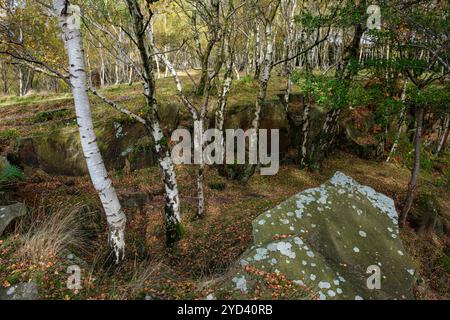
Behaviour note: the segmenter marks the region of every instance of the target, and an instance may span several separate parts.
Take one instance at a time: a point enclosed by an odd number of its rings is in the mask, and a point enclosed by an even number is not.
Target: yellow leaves
[[[2,285],[4,288],[7,288],[11,286],[11,284],[7,281],[9,280],[5,280]]]

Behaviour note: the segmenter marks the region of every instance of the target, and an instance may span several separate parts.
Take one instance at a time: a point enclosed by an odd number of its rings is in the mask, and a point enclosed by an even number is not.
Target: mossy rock
[[[379,159],[379,143],[373,132],[374,126],[376,125],[374,116],[372,112],[365,108],[361,107],[343,115],[340,124],[341,130],[344,134],[342,138],[345,147],[350,151],[365,159]]]
[[[393,200],[369,187],[361,185],[351,178],[337,171],[330,181],[317,188],[305,190],[274,208],[262,214],[253,221],[253,231],[254,245],[243,254],[240,260],[240,265],[245,268],[251,267],[269,273],[282,274],[299,285],[305,286],[322,299],[413,299],[414,264],[407,254],[399,237],[397,222],[397,214]],[[243,270],[236,273],[226,285],[244,293],[251,292],[254,280],[250,274]],[[381,268],[381,290],[368,289],[367,282],[370,275],[366,272],[370,268]]]
[[[17,138],[12,144],[10,149],[13,157],[21,165],[40,169],[49,174],[72,176],[80,176],[88,173],[85,159],[81,147],[79,131],[72,127],[66,127],[48,134],[34,137]],[[113,120],[95,129],[98,143],[103,159],[108,170],[121,170],[127,167],[131,170],[140,169],[154,165],[155,159],[153,152],[153,142],[149,139],[148,134],[143,126],[130,120]]]
[[[87,169],[84,157],[81,150],[78,132],[72,128],[65,128],[44,136],[20,138],[15,141],[10,149],[13,153],[15,159],[23,165],[41,169],[50,174],[66,175],[71,176],[83,175],[87,173]]]
[[[0,156],[0,173],[3,172],[4,169],[9,165],[10,165],[8,161],[5,157]]]
[[[416,231],[419,234],[436,233],[440,235],[447,233],[447,235],[450,230],[447,230],[446,224],[441,214],[441,210],[439,204],[437,200],[434,195],[428,194],[421,194],[415,198],[411,212],[409,218],[411,225]]]

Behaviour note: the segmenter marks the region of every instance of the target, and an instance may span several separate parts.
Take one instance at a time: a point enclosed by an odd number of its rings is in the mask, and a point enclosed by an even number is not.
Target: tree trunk
[[[254,64],[255,70],[254,77],[255,79],[259,79],[260,75],[260,70],[261,70],[260,66],[261,48],[260,29],[258,22],[257,22],[255,35],[256,37],[254,60]]]
[[[420,156],[421,142],[424,112],[424,108],[421,106],[417,112],[417,120],[415,141],[414,165],[412,170],[411,179],[409,183],[405,201],[399,217],[399,224],[401,227],[405,225],[407,220],[407,217],[411,208],[414,199],[414,195],[416,190],[417,184],[420,168]]]
[[[401,135],[406,113],[406,105],[404,105],[401,110],[399,118],[399,123],[397,133],[393,144],[388,157],[387,156],[386,162],[390,162],[391,159],[395,153],[398,146],[399,140]],[[407,81],[405,81],[401,98],[402,103],[405,104],[406,98],[406,93]]]
[[[23,66],[20,65],[18,66],[19,70],[19,96],[22,97],[25,95],[25,78],[24,73]]]
[[[257,146],[257,134],[260,127],[260,119],[261,115],[262,107],[265,101],[267,94],[268,83],[270,79],[271,73],[273,66],[273,52],[272,29],[272,21],[268,21],[266,25],[266,31],[265,35],[266,39],[266,46],[265,55],[262,67],[262,72],[260,76],[259,83],[259,90],[255,105],[255,109],[254,116],[252,123],[252,129],[254,129],[255,134],[249,138],[254,142],[250,144]],[[244,174],[242,178],[243,181],[248,181],[254,173],[257,165],[249,164],[246,168]]]
[[[217,104],[217,108],[215,116],[215,127],[222,133],[222,137],[219,143],[222,149],[220,150],[225,150],[224,133],[224,128],[225,112],[227,104],[228,98],[229,93],[231,88],[231,84],[233,79],[233,59],[231,55],[227,58],[225,73],[220,95]]]
[[[126,217],[122,210],[115,190],[110,180],[98,147],[91,115],[86,76],[80,30],[72,25],[69,20],[72,16],[69,2],[64,0],[54,0],[54,8],[62,30],[67,50],[69,65],[70,77],[82,148],[92,182],[99,196],[105,212],[109,229],[109,240],[116,257],[116,264],[124,258],[125,248],[125,233]]]
[[[200,150],[199,154],[195,155],[196,160],[200,162],[197,171],[197,210],[195,218],[200,219],[204,218],[205,214],[205,207],[204,184],[205,158],[204,160],[203,156],[204,144],[203,137],[204,127],[203,122],[202,120],[198,121],[194,123],[195,128],[194,129],[195,134],[194,135],[194,145],[195,150]]]
[[[175,169],[171,156],[169,146],[163,132],[157,115],[158,111],[158,106],[156,98],[155,81],[154,70],[149,48],[146,39],[147,34],[146,29],[148,26],[144,24],[144,19],[137,0],[126,0],[132,17],[134,32],[136,38],[136,42],[140,55],[143,70],[144,90],[147,105],[145,117],[146,121],[150,126],[149,130],[153,138],[160,168],[163,174],[164,183],[166,195],[166,202],[164,212],[166,231],[166,241],[168,246],[172,246],[183,236],[183,229],[180,216],[180,204],[178,188]],[[151,29],[149,29],[148,33],[152,36]]]
[[[439,155],[444,148],[445,145],[448,139],[449,134],[450,120],[450,116],[447,114],[444,121],[438,145],[436,151],[436,155]]]
[[[99,52],[100,50],[100,58],[101,62],[100,73],[100,87],[104,87],[105,85],[105,65],[103,56],[102,52],[102,48],[100,46]]]
[[[310,119],[310,102],[308,101],[304,108],[302,120],[301,137],[301,145],[299,150],[300,156],[300,167],[303,168],[307,166],[308,162],[307,157],[308,159],[308,151],[307,149],[309,141]]]

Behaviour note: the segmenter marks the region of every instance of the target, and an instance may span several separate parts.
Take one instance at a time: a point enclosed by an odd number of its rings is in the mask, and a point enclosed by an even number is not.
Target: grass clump
[[[13,139],[19,137],[18,131],[15,129],[7,129],[0,132],[0,140],[6,140]]]
[[[26,179],[25,175],[20,169],[15,166],[8,164],[0,171],[0,187],[3,185],[14,183],[19,181],[23,181]]]
[[[60,256],[66,249],[73,248],[79,249],[83,247],[83,236],[80,225],[80,221],[77,214],[81,211],[81,206],[74,206],[68,209],[62,205],[60,207],[52,208],[50,214],[43,214],[43,211],[37,213],[26,229],[22,226],[23,231],[18,238],[20,245],[17,251],[19,260],[35,263],[46,261],[50,261],[56,257]]]

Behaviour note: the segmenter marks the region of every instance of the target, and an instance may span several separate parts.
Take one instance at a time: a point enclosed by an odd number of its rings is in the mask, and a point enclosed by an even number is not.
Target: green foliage
[[[312,30],[324,25],[326,21],[324,18],[317,15],[315,15],[310,12],[305,12],[300,15],[295,16],[295,19],[296,23],[301,24],[305,29]]]
[[[18,137],[19,135],[17,131],[18,130],[12,129],[7,129],[5,130],[0,132],[0,140],[4,139],[5,140],[13,139]]]
[[[253,82],[253,77],[249,75],[245,75],[247,76],[242,77],[239,82],[240,83],[246,85],[251,85]]]
[[[375,110],[374,109],[375,122],[383,128],[385,128],[389,126],[392,118],[395,118],[399,114],[401,109],[404,107],[404,103],[400,100],[389,96],[384,96],[380,92],[380,97],[377,102]]]
[[[444,269],[449,276],[450,274],[450,259],[447,255],[443,255],[440,260],[441,263]]]
[[[293,81],[299,85],[303,94],[310,95],[317,105],[327,108],[334,108],[339,109],[347,107],[365,106],[371,102],[378,93],[365,89],[361,83],[353,83],[349,84],[348,82],[339,80],[334,77],[330,77],[322,75],[315,75],[311,73],[300,73],[296,72],[293,76]]]
[[[448,167],[446,171],[444,176],[438,176],[434,182],[434,184],[438,187],[446,187],[448,192],[449,190],[450,192],[450,167]]]
[[[44,111],[39,112],[35,115],[34,120],[35,122],[40,123],[50,121],[56,119],[62,118],[68,115],[69,111],[66,109],[60,109],[62,110]]]
[[[450,100],[450,86],[448,85],[443,86],[437,85],[431,85],[421,90],[414,86],[410,87],[408,91],[408,98],[414,106],[422,106],[432,111],[448,111],[448,104]]]
[[[339,81],[334,78],[321,75],[315,75],[312,73],[306,72],[302,74],[295,73],[293,79],[298,85],[302,77],[304,81],[301,85],[301,90],[305,95],[309,95],[317,105],[323,106],[327,108],[341,108],[347,105],[347,96],[348,86],[343,81]]]
[[[16,182],[25,180],[25,176],[23,172],[18,168],[12,165],[7,164],[0,173],[0,186],[3,185]]]
[[[421,148],[420,157],[420,166],[424,171],[431,172],[433,168],[433,164],[434,156],[431,152],[423,148]],[[406,156],[406,163],[409,168],[412,168],[414,163],[414,151],[410,151]]]

